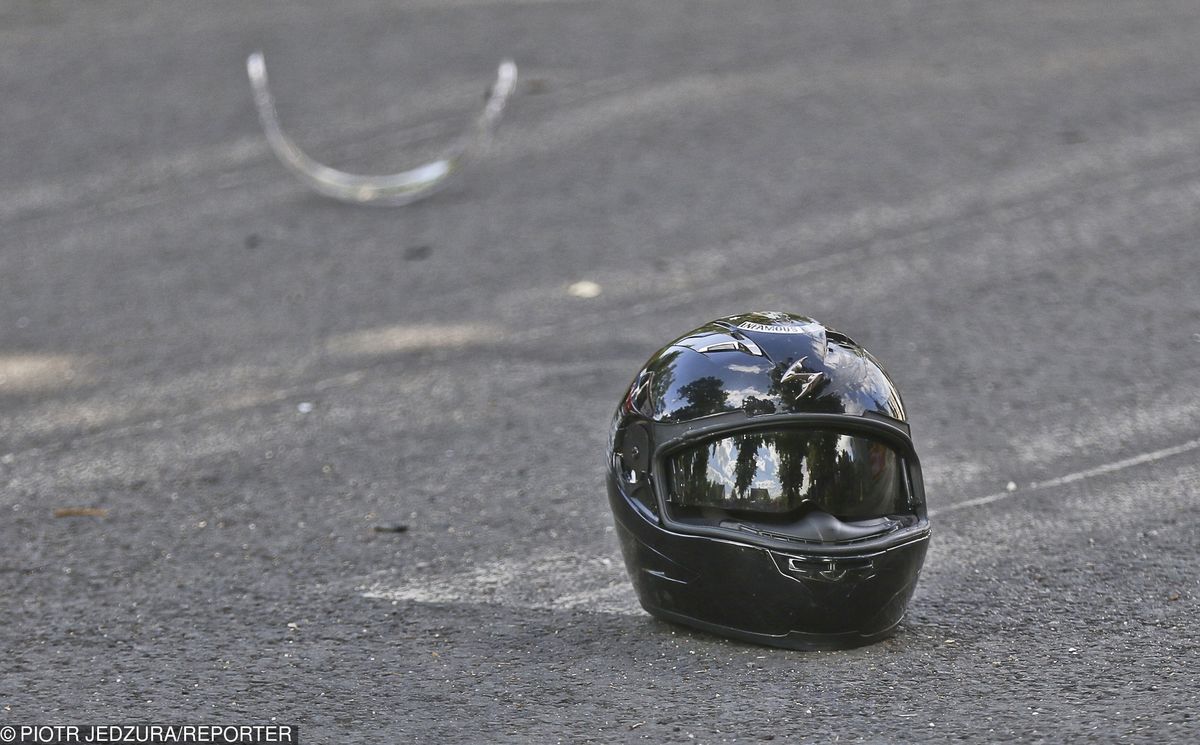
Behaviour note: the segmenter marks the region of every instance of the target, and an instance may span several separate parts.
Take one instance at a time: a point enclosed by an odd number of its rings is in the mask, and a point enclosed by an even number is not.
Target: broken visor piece
[[[844,520],[858,520],[909,512],[909,494],[901,457],[888,445],[872,438],[826,430],[792,430],[736,433],[707,441],[676,451],[668,456],[669,501],[676,506],[780,515],[802,511],[821,510]]]
[[[257,51],[247,59],[247,70],[260,120],[269,145],[282,163],[310,188],[328,197],[352,203],[391,206],[406,205],[434,193],[471,158],[485,149],[516,85],[517,67],[511,60],[502,62],[484,108],[472,128],[440,158],[399,173],[384,175],[363,175],[344,172],[319,163],[304,152],[282,129],[269,86],[263,55]]]

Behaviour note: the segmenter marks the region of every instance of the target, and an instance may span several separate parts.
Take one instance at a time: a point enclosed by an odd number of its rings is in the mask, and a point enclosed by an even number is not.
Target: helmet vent
[[[781,383],[797,383],[801,388],[795,395],[796,399],[804,398],[815,392],[826,379],[826,375],[822,372],[815,372],[807,370],[804,365],[807,357],[803,357],[794,363],[785,371],[780,380]]]
[[[756,356],[765,356],[760,347],[751,340],[745,337],[737,337],[707,345],[696,350],[703,354],[718,352],[734,351],[747,353]]]

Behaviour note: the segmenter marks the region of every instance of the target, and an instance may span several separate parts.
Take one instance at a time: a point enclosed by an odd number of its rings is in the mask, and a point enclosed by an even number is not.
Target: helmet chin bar
[[[749,518],[721,520],[719,527],[741,531],[753,535],[814,543],[841,543],[881,536],[916,523],[916,515],[884,516],[860,520],[844,521],[822,510],[811,510],[798,519],[784,524],[761,523]],[[688,522],[675,517],[678,522]]]
[[[384,206],[403,206],[430,195],[442,187],[450,176],[460,170],[464,164],[487,146],[517,81],[517,66],[508,59],[501,63],[483,111],[469,131],[440,158],[405,171],[389,175],[358,175],[337,170],[319,163],[306,154],[282,131],[269,85],[262,52],[255,52],[247,58],[247,70],[260,120],[268,142],[279,160],[302,181],[320,194],[346,202]]]

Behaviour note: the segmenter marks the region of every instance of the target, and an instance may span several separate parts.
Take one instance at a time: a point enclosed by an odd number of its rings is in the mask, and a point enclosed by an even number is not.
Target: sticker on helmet
[[[775,325],[744,321],[737,326],[738,329],[758,332],[778,334],[815,334],[824,330],[820,324],[813,323],[798,325],[793,324],[785,325]]]

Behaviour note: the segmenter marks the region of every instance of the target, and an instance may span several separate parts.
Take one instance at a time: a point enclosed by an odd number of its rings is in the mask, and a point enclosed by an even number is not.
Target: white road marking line
[[[26,393],[58,390],[91,382],[86,370],[92,365],[93,360],[87,356],[63,354],[0,354],[0,393]]]
[[[459,347],[502,339],[506,332],[504,328],[486,323],[457,323],[441,324],[417,323],[370,328],[333,336],[325,342],[326,349],[332,354],[348,357],[395,354],[414,350]]]
[[[564,553],[553,553],[520,558],[494,560],[462,571],[414,577],[410,582],[397,585],[384,579],[357,588],[365,598],[426,603],[479,603],[546,610],[582,610],[587,612],[637,616],[642,613],[620,562],[610,558]]]
[[[1193,439],[1182,444],[1149,452],[1096,467],[1079,471],[1045,481],[1031,483],[1025,489],[1007,490],[949,505],[929,512],[930,517],[950,512],[989,504],[1028,493],[1064,485],[1171,457],[1187,452],[1200,449],[1200,439]]]

